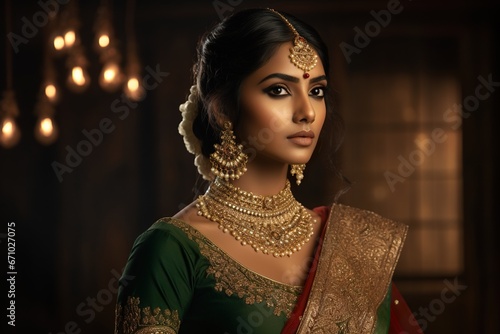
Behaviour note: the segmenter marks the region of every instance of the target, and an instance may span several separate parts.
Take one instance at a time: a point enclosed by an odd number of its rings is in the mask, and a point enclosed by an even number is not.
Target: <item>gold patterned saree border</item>
[[[115,312],[115,334],[176,334],[180,326],[181,321],[177,310],[172,311],[168,309],[161,310],[160,308],[140,307],[140,298],[129,296],[125,304],[117,304]]]
[[[297,334],[318,333],[346,334],[351,333],[373,333],[376,323],[377,309],[386,295],[407,232],[408,226],[397,223],[370,212],[334,203],[331,210],[326,233],[316,274],[308,302],[301,321]]]

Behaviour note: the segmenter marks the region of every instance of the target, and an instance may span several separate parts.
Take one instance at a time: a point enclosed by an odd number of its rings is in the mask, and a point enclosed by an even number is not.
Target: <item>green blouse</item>
[[[143,333],[206,333],[235,334],[243,333],[262,334],[280,333],[290,314],[301,291],[301,287],[288,285],[278,282],[254,272],[238,263],[194,228],[179,219],[164,218],[157,221],[135,241],[120,283],[116,312],[116,334]],[[389,319],[390,293],[379,307],[376,333],[387,333]]]

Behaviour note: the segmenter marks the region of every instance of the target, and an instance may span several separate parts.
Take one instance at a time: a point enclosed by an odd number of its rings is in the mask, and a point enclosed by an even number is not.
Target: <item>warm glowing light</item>
[[[64,36],[64,41],[67,48],[68,46],[68,48],[73,46],[76,40],[76,35],[74,31],[70,30],[69,32],[68,30]]]
[[[45,88],[45,94],[49,100],[53,101],[56,97],[57,93],[57,91],[56,87],[52,84],[47,84]]]
[[[64,48],[65,44],[65,41],[63,37],[61,36],[56,36],[54,39],[54,47],[56,50],[60,50]]]
[[[81,65],[83,61],[79,62],[71,68],[70,72],[67,79],[68,87],[75,92],[79,93],[84,91],[89,85],[91,80],[84,66]]]
[[[6,119],[3,123],[2,128],[2,135],[7,137],[11,137],[13,134],[15,130],[15,125],[10,119]]]
[[[74,66],[72,70],[72,79],[75,84],[79,86],[81,86],[85,85],[86,81],[84,73],[82,67],[78,66]]]
[[[106,82],[110,82],[113,81],[116,76],[116,70],[113,68],[109,68],[104,71],[104,79]]]
[[[119,66],[116,62],[112,61],[105,64],[101,72],[99,80],[101,87],[107,91],[112,92],[119,88],[123,81],[123,76]]]
[[[139,82],[137,78],[130,78],[127,83],[127,87],[129,91],[134,92],[138,90],[139,88]]]
[[[40,131],[43,136],[48,137],[52,134],[53,130],[53,124],[51,119],[47,117],[48,118],[44,118],[40,123]]]
[[[20,137],[20,132],[14,120],[10,117],[6,117],[3,121],[0,131],[0,144],[6,148],[13,147],[19,141]]]
[[[141,86],[137,76],[134,75],[127,80],[127,82],[126,86],[124,90],[127,97],[131,100],[138,101],[142,100],[145,96],[145,91],[143,87]]]
[[[46,116],[42,116],[38,121],[37,125],[35,129],[35,137],[41,144],[48,145],[52,144],[56,140],[58,136],[58,129],[56,124],[51,118]]]
[[[110,39],[108,35],[104,34],[102,34],[99,38],[98,42],[100,47],[104,48],[108,46],[110,43]]]

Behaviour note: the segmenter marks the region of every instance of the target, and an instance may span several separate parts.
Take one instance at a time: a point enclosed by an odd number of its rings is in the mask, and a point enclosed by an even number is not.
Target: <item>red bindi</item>
[[[309,73],[304,73],[303,76],[304,79],[308,79],[310,77]]]

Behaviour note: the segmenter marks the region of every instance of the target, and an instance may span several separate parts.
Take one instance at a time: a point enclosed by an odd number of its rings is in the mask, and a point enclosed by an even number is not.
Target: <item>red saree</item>
[[[373,333],[375,329],[376,315],[377,309],[386,295],[407,231],[407,226],[396,223],[370,212],[341,205],[334,204],[331,209],[324,207],[314,209],[325,223],[321,233],[312,264],[302,293],[299,297],[295,308],[281,333],[286,334],[298,334],[316,331],[327,333]],[[423,332],[417,326],[411,326],[417,322],[409,320],[412,314],[393,283],[392,286],[389,334],[406,332],[410,334]]]

